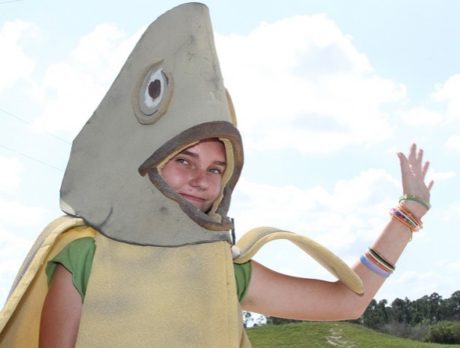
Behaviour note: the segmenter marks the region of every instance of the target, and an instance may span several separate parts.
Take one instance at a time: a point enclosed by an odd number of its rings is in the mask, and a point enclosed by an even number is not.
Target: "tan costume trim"
[[[241,138],[239,133],[231,123],[224,121],[216,121],[201,124],[190,128],[184,131],[167,142],[151,155],[138,169],[139,173],[143,176],[147,174],[154,185],[166,196],[174,200],[179,204],[181,208],[190,218],[201,226],[212,231],[228,231],[233,227],[230,219],[226,217],[227,212],[229,208],[231,193],[241,173],[243,161],[243,152]],[[168,186],[161,177],[160,172],[165,163],[184,149],[193,145],[204,139],[219,138],[224,142],[226,153],[226,159],[227,167],[223,179],[222,186],[223,188],[221,193],[214,203],[209,214],[204,213],[185,200]]]

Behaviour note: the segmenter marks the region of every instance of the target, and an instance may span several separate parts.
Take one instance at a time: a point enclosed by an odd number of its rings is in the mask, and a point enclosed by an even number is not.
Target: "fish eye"
[[[151,68],[145,76],[140,87],[137,100],[138,102],[138,110],[137,117],[140,123],[145,124],[152,124],[165,113],[171,97],[172,86],[171,85],[172,81],[171,76],[164,72],[163,68],[157,64]]]
[[[139,101],[139,105],[142,112],[146,115],[152,115],[158,110],[164,95],[164,92],[167,87],[168,82],[166,77],[161,68],[150,73],[144,81],[144,84],[141,90]]]

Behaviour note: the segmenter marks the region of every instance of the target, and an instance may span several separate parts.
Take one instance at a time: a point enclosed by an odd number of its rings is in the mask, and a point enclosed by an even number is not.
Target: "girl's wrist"
[[[416,218],[420,219],[427,213],[428,209],[423,205],[415,201],[409,200],[404,200],[400,202],[400,205],[412,213]]]

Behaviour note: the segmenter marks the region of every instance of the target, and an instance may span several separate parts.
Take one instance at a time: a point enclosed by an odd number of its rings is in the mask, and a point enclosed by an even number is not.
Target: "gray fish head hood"
[[[233,226],[227,214],[233,189],[239,177],[243,163],[243,154],[241,138],[235,126],[236,120],[230,98],[224,87],[214,44],[208,9],[202,4],[192,3],[179,6],[165,13],[149,26],[135,47],[109,90],[94,113],[74,140],[69,160],[61,187],[61,209],[67,214],[83,218],[86,222],[110,238],[125,242],[143,245],[174,246],[223,240],[230,240],[229,231]],[[169,159],[186,148],[208,138],[217,138],[224,144],[227,164],[220,193],[209,212],[205,213],[186,201],[166,184],[159,174],[159,168]]]

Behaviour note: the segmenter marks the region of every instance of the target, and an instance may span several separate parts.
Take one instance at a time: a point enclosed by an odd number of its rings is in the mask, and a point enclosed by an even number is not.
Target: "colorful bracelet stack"
[[[423,225],[420,219],[416,218],[408,209],[401,205],[400,204],[398,208],[392,208],[390,211],[390,215],[395,219],[407,227],[411,232],[415,232],[418,231],[423,228]]]
[[[360,260],[362,264],[375,273],[385,278],[386,278],[394,272],[395,268],[391,263],[386,260],[379,254],[371,248],[369,248],[364,255],[361,256]]]
[[[420,219],[415,216],[403,203],[405,201],[413,201],[423,205],[426,209],[430,209],[431,207],[430,203],[420,197],[413,195],[407,195],[407,194],[400,197],[399,206],[390,210],[390,214],[394,220],[398,221],[409,229],[411,233],[418,231],[424,227]],[[384,278],[386,278],[394,272],[395,267],[372,248],[369,248],[360,259],[361,263],[368,268],[368,269]]]

